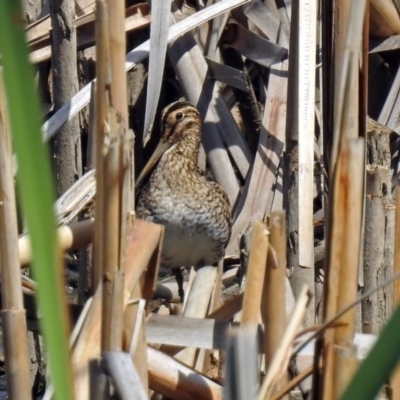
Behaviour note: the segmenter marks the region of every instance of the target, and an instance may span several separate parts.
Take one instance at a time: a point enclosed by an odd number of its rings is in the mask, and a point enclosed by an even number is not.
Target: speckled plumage
[[[199,112],[191,103],[184,101],[178,101],[165,108],[162,115],[162,135],[161,142],[171,147],[162,156],[147,183],[143,188],[138,201],[137,216],[142,218],[165,226],[165,234],[162,255],[162,264],[171,268],[175,268],[183,266],[193,266],[212,265],[223,257],[225,247],[229,239],[231,228],[230,205],[226,194],[219,185],[206,179],[203,172],[197,167],[201,130],[201,121]]]

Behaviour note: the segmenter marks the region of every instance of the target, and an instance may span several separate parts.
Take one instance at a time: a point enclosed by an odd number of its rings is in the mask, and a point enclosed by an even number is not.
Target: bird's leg
[[[180,297],[182,303],[183,305],[184,299],[183,281],[183,277],[181,268],[180,267],[178,268],[173,268],[172,271],[175,276],[176,281],[178,286],[178,293]]]

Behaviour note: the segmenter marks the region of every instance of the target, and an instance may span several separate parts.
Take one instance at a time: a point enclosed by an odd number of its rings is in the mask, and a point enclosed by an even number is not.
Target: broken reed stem
[[[96,178],[96,199],[95,210],[96,214],[95,223],[94,250],[93,263],[92,293],[96,293],[97,287],[101,280],[102,269],[104,264],[104,259],[105,241],[104,237],[105,231],[103,225],[104,223],[101,217],[104,213],[104,199],[103,195],[105,190],[103,181],[104,171],[103,155],[104,135],[105,126],[107,118],[107,111],[109,104],[109,87],[110,83],[109,50],[107,11],[104,0],[96,0],[96,69],[97,81],[95,91],[96,95],[95,102],[95,116],[94,120],[95,126],[94,131]]]
[[[315,106],[315,52],[316,30],[316,2],[292,3],[289,62],[288,90],[286,124],[286,143],[285,164],[283,180],[283,196],[285,205],[288,228],[288,236],[292,244],[288,248],[288,267],[293,271],[290,278],[291,287],[295,298],[300,294],[304,285],[313,287],[315,280],[314,276],[313,209],[314,134]],[[315,321],[315,305],[311,304],[307,311],[305,325],[313,325]],[[311,298],[312,303],[316,302]]]
[[[111,105],[118,113],[124,128],[123,137],[121,144],[122,155],[121,160],[122,185],[121,196],[121,231],[122,237],[126,237],[132,228],[131,213],[135,208],[133,190],[134,163],[131,159],[133,156],[132,145],[128,132],[128,124],[127,81],[125,66],[126,46],[125,19],[125,0],[106,0],[108,15],[108,33],[110,57],[111,77],[112,84],[110,89],[111,101]],[[125,252],[125,241],[121,239],[120,246],[120,258],[123,259]]]
[[[344,54],[346,47],[346,41],[350,14],[351,2],[344,0],[335,0],[335,10],[333,26],[334,28],[333,37],[333,44],[334,48],[333,50],[335,71],[334,72],[335,75],[334,82],[340,82],[343,66],[343,60]]]
[[[365,8],[366,0],[360,0],[356,2],[348,2],[345,0],[338,0],[340,4],[334,9],[340,11],[336,14],[337,20],[336,29],[334,33],[334,37],[336,44],[334,52],[335,62],[335,81],[337,84],[335,88],[334,109],[334,123],[333,142],[331,152],[331,156],[330,175],[333,176],[335,166],[341,142],[345,137],[355,138],[359,136],[359,67],[360,47],[364,22]]]
[[[359,120],[359,134],[362,138],[367,136],[368,112],[368,93],[369,71],[369,53],[370,15],[369,11],[370,7],[370,2],[367,1],[365,9],[362,37],[361,52],[360,58],[361,62],[360,69],[360,77]]]
[[[124,268],[126,277],[125,284],[125,288],[130,294],[139,283],[142,276],[152,261],[156,264],[154,275],[155,275],[154,279],[158,280],[158,265],[161,251],[160,247],[163,240],[164,226],[137,219],[135,223],[133,230],[128,237],[128,243],[124,260],[125,264]]]
[[[12,166],[12,156],[11,143],[2,125],[2,112],[0,109],[0,210],[0,232],[1,268],[2,309],[23,309],[23,303],[21,289],[21,280],[19,262],[18,247],[15,245],[18,240],[18,232],[16,204]]]
[[[123,282],[116,282],[123,279],[123,273],[121,273],[120,254],[120,243],[121,239],[120,230],[121,182],[120,155],[120,148],[121,132],[119,128],[119,119],[114,109],[110,108],[108,121],[109,123],[109,131],[105,133],[105,141],[107,141],[108,146],[104,148],[105,153],[103,157],[104,165],[104,214],[99,216],[103,221],[104,254],[103,274],[102,278],[103,286],[102,319],[102,351],[116,351],[120,350],[122,346],[123,306]]]
[[[397,185],[395,192],[396,209],[395,220],[395,242],[397,245],[394,246],[394,264],[393,269],[394,274],[400,273],[400,249],[399,245],[400,241],[400,187]],[[390,380],[390,384],[391,398],[393,399],[400,398],[400,365],[398,365]],[[400,302],[400,280],[398,279],[393,282],[393,309],[397,308]]]
[[[348,139],[343,142],[337,161],[337,167],[334,179],[333,193],[331,206],[334,217],[331,221],[330,242],[330,251],[328,257],[329,276],[326,285],[325,310],[325,321],[330,320],[338,312],[354,301],[357,296],[357,286],[360,248],[361,224],[363,201],[364,139]],[[346,326],[332,330],[326,331],[324,342],[324,364],[325,368],[324,381],[324,398],[335,398],[343,390],[354,370],[355,354],[348,350],[353,348],[353,343],[355,316],[355,309],[343,315],[338,321],[346,324]],[[341,351],[345,352],[345,357],[340,356]]]
[[[269,232],[266,224],[260,221],[255,221],[253,225],[252,237],[248,264],[247,268],[242,312],[240,321],[242,330],[246,330],[246,335],[256,340],[257,334],[257,327],[260,320],[262,299],[268,254],[269,242]],[[257,384],[259,381],[259,377],[257,377]]]
[[[62,226],[58,227],[56,232],[59,244],[59,248],[64,252],[82,247],[92,242],[94,227],[94,219],[90,218],[90,219],[74,222],[67,226]],[[30,239],[29,234],[26,234],[19,237],[18,242],[19,262],[22,267],[30,263],[32,258]]]
[[[126,334],[129,327],[130,338],[129,347],[123,350],[129,351],[141,382],[146,391],[148,390],[148,377],[147,354],[146,329],[146,312],[145,308],[146,302],[143,298],[143,294],[141,289],[138,284],[131,294],[130,298],[137,300],[132,304],[128,304],[125,311],[124,330]],[[137,301],[138,297],[141,300]]]
[[[105,368],[112,381],[117,397],[122,400],[129,400],[134,398],[136,400],[149,400],[148,389],[143,386],[137,371],[130,357],[130,355],[124,352],[104,352],[103,356]]]
[[[17,215],[12,162],[12,154],[10,132],[5,130],[7,126],[7,113],[2,85],[2,76],[0,72],[0,254],[2,314],[2,329],[4,337],[5,360],[6,368],[7,388],[10,398],[21,399],[30,398],[31,394],[26,319],[22,296],[21,275],[17,243],[18,237]]]
[[[339,206],[340,202],[344,195],[339,185],[340,163],[337,167],[336,176],[333,177],[333,184],[331,188],[331,212],[330,219],[331,223],[327,239],[327,243],[329,243],[329,247],[326,259],[327,278],[325,282],[324,301],[324,320],[327,321],[332,319],[337,313],[337,298],[339,294],[339,280],[341,245],[341,239],[344,234],[344,217],[343,208]],[[334,334],[333,330],[329,330],[325,333],[324,342],[324,359],[325,371],[323,376],[320,376],[324,383],[319,386],[324,393],[324,398],[332,398],[333,388],[333,380],[334,366],[333,361],[334,353],[333,349],[334,343]],[[334,214],[334,220],[332,217]]]
[[[345,232],[346,223],[344,206],[345,192],[339,177],[345,173],[342,166],[338,165],[339,153],[344,142],[350,137],[358,137],[358,130],[359,110],[358,106],[359,92],[358,88],[359,76],[359,54],[364,20],[365,0],[350,3],[340,0],[341,10],[342,15],[337,15],[338,21],[334,35],[337,40],[337,45],[335,49],[335,60],[340,60],[340,63],[336,63],[335,80],[338,84],[335,91],[334,106],[334,133],[331,153],[330,174],[333,184],[330,192],[331,206],[329,212],[327,243],[328,247],[327,256],[325,289],[324,296],[324,317],[325,321],[334,317],[338,311],[339,282],[340,278],[342,242]],[[330,330],[325,334],[324,343],[324,375],[320,377],[325,382],[318,387],[323,391],[323,398],[333,398],[334,386],[334,331]],[[321,392],[315,395],[322,397]],[[348,5],[351,10],[346,10]]]
[[[125,67],[126,44],[125,35],[125,2],[122,0],[106,0],[107,10],[108,36],[112,86],[111,88],[111,99],[112,105],[121,115],[123,120],[127,121],[128,112],[127,101],[127,83]]]
[[[221,365],[217,365],[213,361],[212,352],[214,351],[201,348],[198,353],[196,363],[194,366],[196,370],[202,373],[209,371],[207,375],[211,377],[214,375],[211,371],[217,370],[216,376],[219,376]],[[217,309],[222,303],[222,286],[223,264],[223,260],[220,260],[217,267],[213,267],[217,269],[215,282],[212,293],[208,309],[206,313],[205,317],[211,312]]]
[[[168,397],[183,400],[222,400],[223,395],[221,386],[209,379],[161,352],[156,350],[148,345],[147,354],[149,365],[149,384],[151,389]]]
[[[286,313],[286,217],[284,211],[273,211],[269,219],[270,239],[270,244],[268,254],[267,266],[264,281],[262,304],[261,313],[265,329],[264,336],[265,368],[267,371],[279,346],[285,330],[287,322]],[[284,383],[284,378],[278,385],[278,390]]]
[[[194,278],[192,286],[188,296],[183,314],[184,317],[199,318],[204,318],[207,314],[218,271],[216,267],[210,266],[205,266],[198,269]],[[190,367],[194,366],[197,350],[197,348],[189,347],[184,349],[175,356],[175,358]]]
[[[246,277],[246,285],[244,294],[242,315],[241,318],[241,325],[251,325],[256,327],[259,321],[262,296],[268,251],[268,235],[269,233],[266,224],[259,221],[255,221],[253,229],[252,240]]]
[[[341,246],[341,254],[339,278],[339,286],[337,304],[337,310],[341,310],[357,299],[358,274],[361,243],[361,235],[363,208],[364,152],[364,139],[349,140],[344,143],[338,162],[342,164],[341,173],[337,178],[343,188],[344,201],[340,204],[343,208],[344,224],[344,229]],[[339,398],[350,380],[357,366],[356,348],[353,343],[355,331],[355,307],[337,320],[345,325],[334,330],[335,352],[335,367],[333,387],[334,391],[334,398]]]
[[[120,226],[121,216],[122,156],[121,151],[124,135],[124,124],[119,113],[112,107],[113,100],[110,92],[114,86],[113,75],[110,69],[110,53],[111,45],[109,31],[111,22],[107,21],[109,12],[104,1],[98,0],[97,5],[97,14],[96,37],[97,41],[96,52],[98,66],[96,92],[96,146],[96,180],[97,184],[96,225],[95,251],[94,284],[98,285],[100,272],[103,283],[102,302],[102,329],[101,342],[103,351],[115,351],[120,350],[122,345],[123,307],[123,281],[123,273],[121,273],[121,235]]]

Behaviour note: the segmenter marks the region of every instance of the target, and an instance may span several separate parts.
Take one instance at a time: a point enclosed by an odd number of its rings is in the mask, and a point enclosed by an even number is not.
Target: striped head
[[[180,100],[171,104],[164,108],[161,119],[162,133],[161,140],[169,143],[172,145],[181,141],[188,141],[199,146],[200,142],[201,128],[201,120],[200,113],[193,104],[187,101]]]

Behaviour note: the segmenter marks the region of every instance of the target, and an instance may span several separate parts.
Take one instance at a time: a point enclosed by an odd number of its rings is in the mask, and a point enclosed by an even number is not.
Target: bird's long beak
[[[136,190],[137,190],[142,186],[143,182],[147,176],[151,171],[163,154],[170,148],[172,144],[161,139],[157,147],[149,160],[141,172],[139,176],[136,180],[135,185]]]

